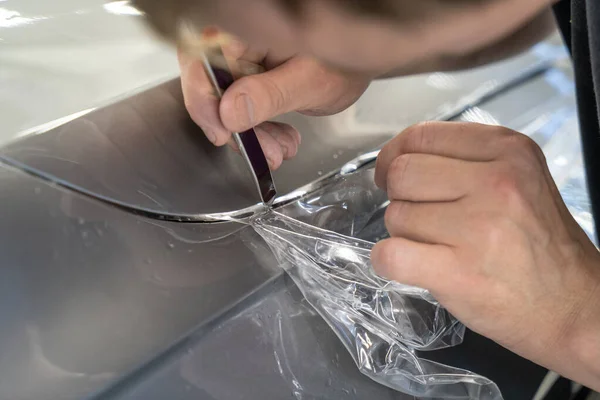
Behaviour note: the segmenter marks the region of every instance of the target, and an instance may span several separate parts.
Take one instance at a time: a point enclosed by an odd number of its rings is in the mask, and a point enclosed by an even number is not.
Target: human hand
[[[454,315],[471,329],[531,360],[590,386],[599,386],[600,326],[600,258],[597,250],[569,213],[550,174],[541,150],[530,138],[506,128],[466,123],[435,122],[413,126],[388,143],[379,155],[376,172],[376,184],[386,190],[391,201],[385,219],[391,238],[378,243],[372,251],[373,266],[379,274],[397,281],[427,289]]]
[[[224,47],[225,56],[230,60],[234,74],[241,76],[224,94],[220,102],[214,94],[211,85],[203,70],[201,61],[180,52],[179,57],[184,98],[186,106],[192,118],[203,130],[210,141],[218,146],[229,144],[236,148],[232,138],[232,132],[241,132],[254,127],[271,169],[277,169],[284,160],[296,155],[301,140],[299,132],[290,125],[267,121],[272,118],[291,111],[297,111],[309,115],[327,115],[339,112],[353,104],[369,85],[371,77],[366,74],[339,72],[328,68],[311,58],[300,56],[278,56],[266,50],[251,48],[241,42],[234,40]]]

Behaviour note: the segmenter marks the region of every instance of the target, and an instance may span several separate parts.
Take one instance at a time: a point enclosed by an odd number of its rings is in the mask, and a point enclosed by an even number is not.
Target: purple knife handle
[[[239,139],[244,147],[240,150],[245,152],[244,156],[250,164],[258,181],[256,182],[259,187],[263,201],[266,203],[270,202],[276,194],[276,190],[272,178],[269,166],[255,132],[253,128],[239,134]],[[231,73],[220,68],[212,67],[213,73],[221,91],[223,93],[234,83],[234,79]]]

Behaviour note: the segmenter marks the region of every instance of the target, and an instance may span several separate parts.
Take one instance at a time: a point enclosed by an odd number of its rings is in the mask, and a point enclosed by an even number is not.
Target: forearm
[[[402,66],[386,74],[380,78],[387,78],[433,72],[448,72],[468,69],[492,63],[515,56],[529,49],[534,45],[546,38],[556,30],[555,20],[551,9],[547,9],[517,31],[495,43],[461,56],[447,56],[442,54],[429,60],[422,60]]]
[[[523,355],[563,376],[600,392],[600,253],[590,241],[576,265],[564,265],[565,274],[561,277],[561,285],[564,289],[551,294],[557,301],[550,314],[543,314],[547,325],[539,327],[536,333],[535,352]],[[569,270],[577,270],[577,274],[570,274]]]
[[[563,360],[558,360],[559,365],[564,366],[565,371],[557,371],[576,381],[597,391],[600,391],[600,281],[596,290],[592,297],[587,300],[586,307],[579,317],[572,333],[567,340],[566,353]],[[596,266],[600,269],[600,264]]]

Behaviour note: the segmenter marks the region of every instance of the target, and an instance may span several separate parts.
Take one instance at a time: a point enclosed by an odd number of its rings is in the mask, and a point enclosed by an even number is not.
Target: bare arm
[[[600,391],[600,284],[593,293],[591,293],[589,297],[581,299],[584,301],[580,308],[580,313],[577,319],[570,325],[570,329],[564,333],[566,345],[562,352],[557,358],[557,365],[556,370],[560,372],[559,367],[564,369],[563,376],[568,376],[596,391]],[[600,268],[600,265],[596,264],[590,268]]]

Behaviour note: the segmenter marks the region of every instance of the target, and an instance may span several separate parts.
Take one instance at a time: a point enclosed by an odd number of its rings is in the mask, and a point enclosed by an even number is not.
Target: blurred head
[[[385,71],[438,57],[454,57],[470,53],[500,40],[523,26],[552,4],[552,0],[134,0],[135,4],[146,13],[153,24],[165,36],[175,38],[179,21],[186,20],[199,27],[215,24],[255,46],[266,47],[282,54],[304,53],[312,55],[333,66],[348,70]]]

